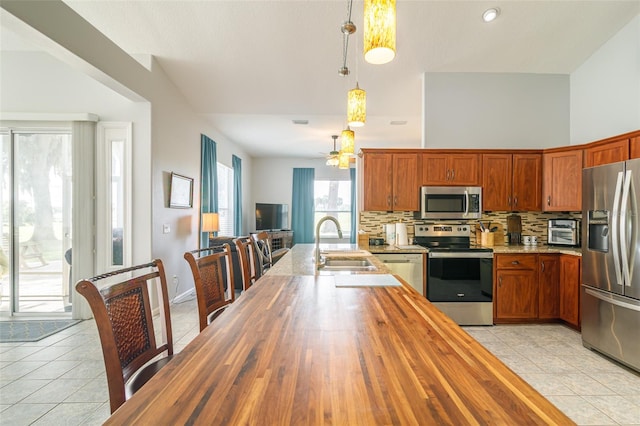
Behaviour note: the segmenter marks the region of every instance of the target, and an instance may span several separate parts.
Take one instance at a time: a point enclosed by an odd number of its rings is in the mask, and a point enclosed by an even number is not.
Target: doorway
[[[72,163],[72,140],[71,129],[46,129],[28,130],[6,129],[0,131],[1,142],[0,174],[2,178],[0,189],[0,221],[2,228],[2,240],[0,256],[0,314],[4,316],[25,315],[70,315],[72,300],[70,273],[71,261],[71,239]]]

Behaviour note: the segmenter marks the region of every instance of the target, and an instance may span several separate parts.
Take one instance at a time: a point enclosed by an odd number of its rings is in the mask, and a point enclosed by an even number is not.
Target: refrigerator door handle
[[[624,186],[621,205],[620,206],[620,222],[619,226],[621,259],[622,261],[622,268],[624,281],[624,285],[630,287],[631,285],[631,278],[630,274],[629,261],[626,244],[627,239],[626,230],[626,223],[627,211],[626,207],[629,199],[631,183],[632,183],[632,170],[626,170],[624,181]]]
[[[585,293],[611,304],[619,306],[631,310],[640,312],[640,305],[631,304],[617,299],[607,293],[603,293],[598,291],[593,290],[589,288],[585,288]]]
[[[618,238],[620,234],[620,223],[619,219],[620,211],[620,201],[622,190],[624,172],[619,172],[617,176],[616,185],[614,193],[614,197],[611,222],[612,230],[611,234],[612,242],[612,252],[614,260],[614,267],[616,275],[616,284],[623,285],[623,278],[621,268],[621,264],[619,252],[619,243]]]

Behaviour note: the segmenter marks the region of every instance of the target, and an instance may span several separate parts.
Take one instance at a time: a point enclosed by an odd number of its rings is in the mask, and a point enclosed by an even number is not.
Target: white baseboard
[[[195,289],[191,288],[193,289],[191,289],[176,296],[174,298],[171,303],[181,303],[191,299],[195,298]]]

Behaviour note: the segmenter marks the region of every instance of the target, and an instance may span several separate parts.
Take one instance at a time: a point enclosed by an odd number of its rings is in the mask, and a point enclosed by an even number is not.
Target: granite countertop
[[[568,254],[578,256],[582,256],[581,248],[554,246],[550,246],[542,244],[528,246],[522,245],[499,245],[491,247],[493,250],[494,254],[524,253],[539,254]]]
[[[375,254],[385,254],[392,253],[396,254],[411,253],[427,253],[428,249],[424,247],[417,245],[398,246],[384,245],[378,246],[369,245],[361,248]]]
[[[266,272],[270,275],[281,275],[286,276],[299,275],[336,275],[385,274],[391,274],[390,270],[367,249],[365,254],[356,244],[320,244],[320,250],[353,250],[358,252],[357,257],[366,257],[377,269],[373,271],[317,271],[315,267],[314,254],[315,244],[295,244],[288,253],[281,258],[277,263]],[[350,257],[341,252],[340,257]]]

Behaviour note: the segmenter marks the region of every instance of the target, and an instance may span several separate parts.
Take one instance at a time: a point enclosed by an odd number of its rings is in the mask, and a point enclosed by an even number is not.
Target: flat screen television
[[[280,204],[256,203],[256,209],[255,213],[256,221],[256,230],[281,230],[289,228],[288,215],[288,204]]]

